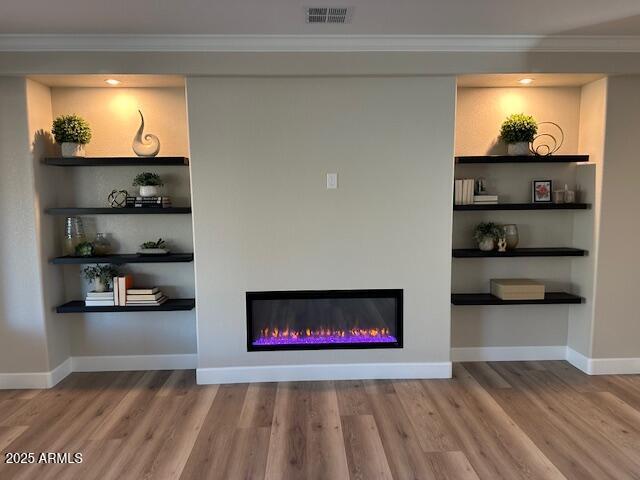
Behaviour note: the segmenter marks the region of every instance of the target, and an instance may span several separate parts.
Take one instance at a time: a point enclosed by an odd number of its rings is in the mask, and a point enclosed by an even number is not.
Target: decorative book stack
[[[474,195],[473,199],[473,203],[476,204],[498,204],[498,195],[480,194],[478,195]]]
[[[162,196],[153,196],[149,197],[135,196],[126,196],[126,207],[133,208],[168,208],[172,206],[171,202],[170,197]]]
[[[491,294],[503,300],[543,300],[545,297],[545,284],[529,279],[491,279]]]
[[[114,295],[113,291],[101,292],[92,291],[87,293],[85,301],[85,306],[114,306]]]
[[[156,287],[151,288],[129,289],[126,293],[126,306],[158,306],[163,304],[168,298]]]
[[[477,181],[474,179],[456,179],[454,183],[454,205],[461,205],[484,204],[498,204],[498,195],[492,195],[487,193],[484,189],[484,180],[482,179]],[[478,186],[478,182],[483,185]]]

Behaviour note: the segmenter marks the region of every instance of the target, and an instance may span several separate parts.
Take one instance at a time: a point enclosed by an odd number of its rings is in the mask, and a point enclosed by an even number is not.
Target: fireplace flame
[[[390,330],[387,328],[359,328],[355,327],[349,330],[339,329],[333,329],[325,327],[321,327],[313,330],[308,327],[303,330],[294,330],[287,326],[282,330],[275,326],[272,330],[268,327],[261,330],[261,338],[291,338],[295,339],[303,337],[341,337],[343,338],[348,336],[369,337],[375,338],[380,337],[386,337],[390,336]]]

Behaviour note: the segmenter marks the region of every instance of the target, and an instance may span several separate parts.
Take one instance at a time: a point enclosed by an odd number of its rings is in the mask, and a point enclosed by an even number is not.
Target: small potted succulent
[[[505,235],[503,227],[493,222],[483,222],[476,226],[474,233],[474,239],[478,245],[479,249],[482,251],[491,251],[495,249],[498,240],[505,237]]]
[[[113,278],[118,276],[119,272],[117,268],[111,265],[98,265],[92,266],[85,267],[82,271],[85,279],[93,283],[93,288],[95,292],[103,292],[108,291],[112,284]]]
[[[526,155],[531,155],[530,145],[538,131],[537,123],[533,117],[522,113],[517,114],[513,114],[506,118],[501,127],[500,137],[507,145],[508,154],[513,156]]]
[[[84,146],[90,142],[92,136],[91,129],[87,121],[77,115],[73,114],[71,115],[63,115],[56,118],[53,123],[52,128],[52,132],[55,139],[56,143],[61,144],[62,157],[85,157]]]
[[[140,245],[140,249],[138,251],[138,255],[165,255],[170,253],[170,252],[165,241],[161,238],[156,241],[147,241]]]
[[[143,172],[135,176],[133,183],[133,186],[139,187],[139,195],[142,197],[146,197],[159,196],[159,187],[163,185],[162,179],[158,174],[150,172]]]

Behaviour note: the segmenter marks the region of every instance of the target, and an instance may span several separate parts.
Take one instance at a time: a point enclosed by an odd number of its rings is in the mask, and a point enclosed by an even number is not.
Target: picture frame
[[[532,183],[532,203],[552,203],[553,184],[552,180],[534,180]]]

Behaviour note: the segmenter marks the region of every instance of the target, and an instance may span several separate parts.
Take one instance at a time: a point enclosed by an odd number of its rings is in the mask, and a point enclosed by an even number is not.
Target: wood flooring
[[[608,376],[588,377],[565,362],[456,363],[452,380],[306,382],[196,386],[194,371],[74,373],[51,390],[0,391],[0,479],[136,479],[307,480],[444,479],[448,480],[495,479],[640,479],[640,376]],[[5,452],[40,452],[82,453],[82,464],[5,464]]]

